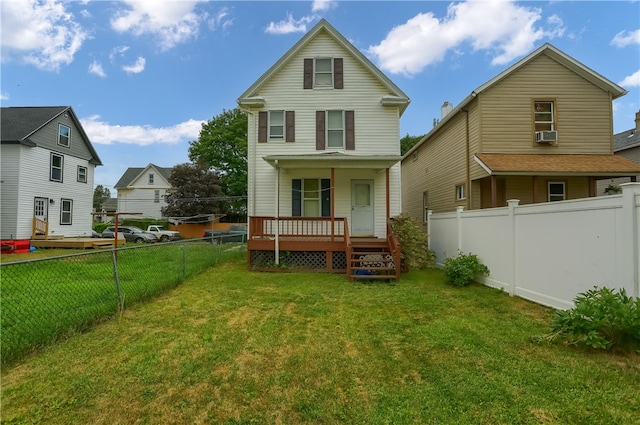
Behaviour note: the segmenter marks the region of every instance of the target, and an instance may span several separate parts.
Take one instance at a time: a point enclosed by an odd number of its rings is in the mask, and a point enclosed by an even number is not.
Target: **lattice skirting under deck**
[[[327,252],[323,251],[281,251],[280,254],[279,268],[286,268],[308,270],[327,270],[326,264],[327,260]],[[270,269],[276,267],[275,262],[275,251],[258,251],[254,250],[250,252],[250,260],[251,268],[258,270],[263,269]],[[345,252],[332,252],[332,271],[345,270],[347,265]]]

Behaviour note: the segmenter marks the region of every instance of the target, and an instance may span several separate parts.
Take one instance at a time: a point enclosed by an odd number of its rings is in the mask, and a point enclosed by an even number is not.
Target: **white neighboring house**
[[[151,218],[158,219],[162,218],[161,208],[167,205],[165,197],[171,186],[168,181],[172,168],[170,167],[160,167],[154,164],[150,164],[145,167],[136,167],[128,168],[118,181],[114,187],[117,191],[117,213],[141,213],[137,218]]]
[[[41,239],[51,237],[91,236],[94,173],[95,167],[102,163],[72,108],[68,106],[49,107],[0,107],[1,156],[0,161],[0,191],[1,239]]]
[[[336,242],[336,236],[362,236],[387,240],[387,219],[400,213],[400,137],[399,120],[410,101],[407,95],[401,90],[323,18],[238,98],[238,105],[248,113],[248,212],[251,237],[248,243],[250,268],[279,261],[278,253],[287,251],[290,257],[310,257],[317,253],[315,262],[320,269],[343,270],[346,248],[337,244],[324,246],[319,239],[324,235]],[[315,238],[308,247],[299,244],[303,238]],[[297,242],[285,238],[298,238]]]

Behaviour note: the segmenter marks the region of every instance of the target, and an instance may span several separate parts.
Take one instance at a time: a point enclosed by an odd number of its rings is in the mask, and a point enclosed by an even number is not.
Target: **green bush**
[[[435,256],[433,252],[428,249],[427,235],[411,216],[406,213],[402,213],[393,217],[389,220],[390,227],[397,237],[400,244],[402,260],[406,267],[419,269],[431,267],[435,264]]]
[[[460,251],[456,257],[448,258],[444,261],[444,268],[447,279],[449,283],[455,286],[460,287],[466,286],[474,280],[476,276],[481,275],[488,276],[490,272],[489,268],[486,265],[482,264],[476,254],[466,254]]]
[[[552,332],[546,336],[549,341],[561,337],[569,344],[583,344],[594,348],[609,349],[615,346],[636,345],[640,344],[640,298],[628,297],[624,289],[618,291],[603,287],[596,287],[586,292],[579,294],[574,300],[575,307],[571,309],[558,311],[552,322]]]

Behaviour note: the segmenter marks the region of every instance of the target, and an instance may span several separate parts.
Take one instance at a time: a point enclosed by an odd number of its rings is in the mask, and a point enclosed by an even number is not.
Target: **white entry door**
[[[44,198],[36,197],[34,201],[34,216],[42,221],[47,221],[48,198]]]
[[[351,235],[366,236],[370,236],[374,235],[374,193],[372,180],[352,180],[351,185],[352,211],[350,227],[351,227]]]

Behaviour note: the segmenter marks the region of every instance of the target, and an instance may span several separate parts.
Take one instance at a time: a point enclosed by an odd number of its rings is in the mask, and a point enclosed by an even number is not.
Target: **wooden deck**
[[[32,247],[41,248],[56,248],[79,249],[92,249],[113,248],[115,240],[106,238],[105,239],[99,238],[62,238],[60,239],[32,239],[30,243]],[[123,239],[118,239],[118,246],[124,245],[126,241]]]

